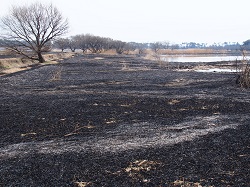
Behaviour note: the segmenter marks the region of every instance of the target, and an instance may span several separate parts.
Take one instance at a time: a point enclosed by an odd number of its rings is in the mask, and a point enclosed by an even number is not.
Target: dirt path
[[[120,56],[89,55],[81,56],[66,60],[59,64],[46,66],[1,77],[0,106],[0,119],[1,123],[0,134],[0,186],[132,186],[180,186],[184,178],[187,184],[191,185],[212,186],[249,186],[249,123],[250,99],[249,90],[242,90],[234,84],[235,75],[231,73],[206,73],[190,71],[183,72],[171,69],[163,64],[132,57]]]

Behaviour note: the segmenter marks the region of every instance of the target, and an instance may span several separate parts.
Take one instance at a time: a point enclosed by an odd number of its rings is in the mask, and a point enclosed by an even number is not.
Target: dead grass
[[[200,182],[192,182],[188,181],[184,178],[177,180],[173,182],[170,186],[173,187],[204,187],[206,186],[202,186]],[[214,187],[212,186],[207,186],[210,187]]]
[[[31,136],[36,135],[38,134],[34,132],[30,132],[28,133],[21,134],[21,137]]]
[[[135,161],[130,163],[128,167],[126,168],[124,168],[124,170],[128,175],[130,177],[134,180],[144,181],[143,182],[143,183],[147,183],[150,182],[150,179],[147,178],[147,172],[150,172],[152,170],[156,170],[161,164],[160,162],[145,160],[137,160]]]
[[[163,55],[164,55],[168,54],[166,55],[176,55],[180,54],[193,55],[210,54],[225,54],[229,53],[225,50],[221,50],[207,49],[173,49],[175,50],[167,49],[163,49],[158,52]]]
[[[60,68],[54,71],[50,80],[48,81],[57,81],[61,80],[62,67],[60,67]]]
[[[239,64],[237,60],[236,59],[236,64],[237,68],[238,76],[236,80],[236,84],[240,85],[240,87],[245,88],[250,88],[250,60],[245,58],[247,57],[245,55],[243,52],[243,59]]]
[[[128,63],[122,63],[122,66],[121,71],[147,71],[151,70],[151,68],[146,66],[136,67],[130,67]]]
[[[222,50],[204,49],[173,49],[175,50],[167,49],[162,49],[158,51],[158,55],[191,55],[206,55],[221,54],[225,54],[225,55],[229,53],[227,50]],[[146,50],[145,51],[145,57],[143,58],[150,60],[158,61],[158,59],[155,55],[155,54],[152,50],[148,49]]]
[[[73,131],[69,133],[64,135],[66,137],[74,135],[81,133],[81,130],[84,129],[92,129],[96,127],[92,125],[91,125],[89,121],[89,124],[85,125],[86,126],[81,126],[78,124],[77,123]]]
[[[92,182],[74,182],[75,186],[78,187],[86,187],[92,184],[90,183]]]
[[[58,52],[60,53],[55,53],[45,54],[44,57],[46,61],[45,63],[41,64],[38,63],[38,61],[35,61],[27,59],[23,59],[19,57],[7,58],[0,59],[0,71],[1,75],[4,75],[21,71],[30,69],[31,67],[32,69],[32,65],[41,65],[54,64],[58,63],[58,61],[65,59],[74,57],[75,53],[70,52],[64,53]]]
[[[28,65],[29,66],[34,63],[34,62],[26,60],[25,61],[20,59],[21,58],[8,58],[6,59],[0,59],[0,68],[2,73],[9,74],[7,73],[12,73],[26,69],[28,69]]]

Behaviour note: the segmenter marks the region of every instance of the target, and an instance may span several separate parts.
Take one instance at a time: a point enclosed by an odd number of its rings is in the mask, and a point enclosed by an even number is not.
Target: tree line
[[[150,49],[156,53],[158,53],[160,49],[172,49],[201,48],[224,49],[237,49],[243,46],[246,49],[250,49],[250,40],[245,41],[243,45],[237,43],[232,45],[232,44],[226,42],[222,45],[218,45],[216,44],[208,46],[204,44],[194,43],[196,42],[184,43],[179,45],[166,42],[141,43],[131,42],[125,42],[118,40],[114,40],[110,38],[92,35],[93,34],[80,34],[66,38],[62,38],[68,31],[69,28],[67,19],[64,19],[62,15],[57,8],[51,5],[44,5],[40,3],[35,3],[28,6],[13,6],[9,14],[1,18],[1,24],[0,47],[5,47],[16,53],[24,56],[33,60],[38,60],[41,64],[45,61],[42,54],[49,51],[54,47],[56,47],[62,50],[69,49],[74,52],[77,48],[83,52],[100,53],[111,49],[115,50],[117,54],[127,54],[131,51],[138,50],[138,54],[144,54],[146,49]]]
[[[63,52],[66,49],[70,49],[73,53],[77,49],[82,50],[83,54],[84,53],[88,51],[92,53],[100,53],[108,50],[113,49],[119,54],[128,53],[129,51],[133,51],[138,48],[137,47],[134,43],[129,43],[118,40],[114,40],[110,38],[92,35],[93,34],[79,34],[81,35],[77,35],[66,38],[58,38],[58,39],[54,41],[53,45],[54,47],[59,49]]]

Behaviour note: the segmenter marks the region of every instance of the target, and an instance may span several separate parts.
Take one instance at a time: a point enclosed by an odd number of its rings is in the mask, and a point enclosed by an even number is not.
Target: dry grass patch
[[[28,59],[24,59],[19,57],[7,58],[0,59],[0,70],[3,75],[6,74],[14,73],[20,71],[31,69],[31,66],[36,64],[37,65],[43,65],[54,64],[58,63],[58,61],[65,59],[74,57],[75,53],[74,53],[68,52],[70,53],[55,53],[45,54],[44,57],[46,61],[45,63],[41,64],[36,61]]]
[[[92,184],[91,182],[74,182],[75,186],[78,187],[86,187]]]
[[[148,67],[147,66],[135,67],[130,67],[128,63],[123,63],[122,66],[121,71],[148,71],[152,69]]]
[[[18,71],[25,70],[30,68],[29,66],[33,64],[34,64],[34,62],[30,60],[23,60],[20,58],[7,58],[5,59],[0,59],[0,69],[3,74],[13,73]]]
[[[50,80],[48,81],[57,81],[61,80],[62,67],[60,67],[60,68],[54,71]]]
[[[146,173],[151,171],[152,170],[156,170],[162,163],[154,161],[144,160],[137,160],[135,161],[130,163],[128,167],[124,169],[125,171],[128,175],[130,177],[134,180],[139,180],[144,182],[145,183],[151,182],[150,181],[150,179],[147,179],[145,175],[146,175]]]
[[[238,67],[237,66],[238,76],[236,80],[236,84],[240,85],[240,87],[246,88],[250,88],[250,60],[246,60],[248,59],[244,60],[243,60],[241,64],[239,66],[237,61],[236,59],[236,64]],[[244,58],[246,58],[245,55]]]
[[[170,82],[165,84],[164,86],[183,86],[187,85],[192,82],[192,80],[188,80],[181,78],[177,78],[179,79],[176,79]]]
[[[191,182],[185,179],[186,178],[182,178],[180,179],[175,181],[170,184],[170,187],[215,187],[213,186],[202,186],[200,182]]]
[[[81,126],[78,124],[77,123],[73,131],[69,133],[64,135],[66,137],[68,137],[74,135],[80,134],[82,129],[92,129],[97,128],[95,126],[91,125],[90,121],[88,124],[84,126]]]
[[[172,183],[172,186],[175,187],[202,187],[200,183],[196,182],[195,183],[187,181],[186,182],[183,178],[182,180],[177,180]]]
[[[175,50],[169,49],[161,49],[159,52],[164,55],[180,55],[184,54],[189,55],[193,55],[210,54],[226,54],[228,53],[227,50],[222,50],[206,49],[200,49],[196,48],[198,49],[173,49]]]
[[[45,57],[46,62],[55,61],[57,61],[70,58],[74,57],[76,54],[77,53],[69,52],[60,52],[58,53],[54,53],[44,54],[44,59]]]
[[[181,102],[179,101],[181,100],[173,99],[169,101],[168,104],[170,105],[174,105]]]
[[[111,118],[109,119],[105,119],[105,123],[108,124],[113,124],[117,123],[117,120],[115,118]]]

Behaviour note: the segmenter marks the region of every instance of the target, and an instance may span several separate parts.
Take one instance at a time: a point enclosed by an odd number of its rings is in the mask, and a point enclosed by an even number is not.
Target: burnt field
[[[249,126],[250,112],[250,92],[235,85],[235,74],[229,73],[204,73],[192,71],[178,71],[152,61],[128,56],[79,55],[55,65],[40,66],[29,70],[7,75],[0,77],[0,186],[109,186],[152,186],[156,187],[165,186],[234,186],[245,187],[250,186],[250,131]],[[178,64],[179,68],[192,68],[194,64]]]

